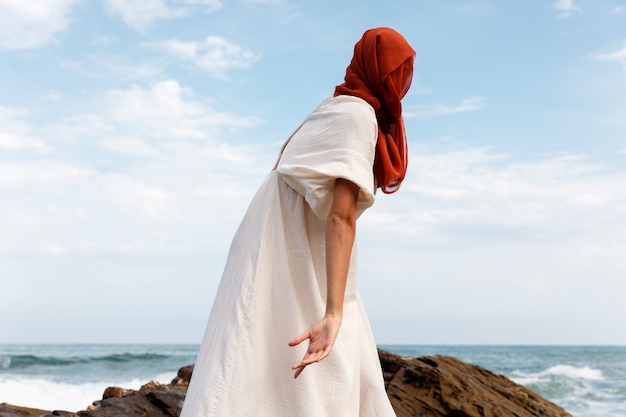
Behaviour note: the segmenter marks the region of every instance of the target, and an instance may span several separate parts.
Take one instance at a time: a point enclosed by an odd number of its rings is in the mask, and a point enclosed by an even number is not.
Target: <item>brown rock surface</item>
[[[89,410],[80,411],[67,417],[147,417],[179,417],[193,368],[192,365],[180,369],[177,375],[168,386],[155,381],[151,381],[144,385],[137,391],[129,390],[117,387],[110,387],[105,390],[102,401],[95,402]]]
[[[503,376],[495,374],[477,366],[466,364],[454,358],[442,356],[406,358],[380,350],[379,355],[382,365],[386,389],[398,417],[572,417],[565,410]],[[0,417],[38,416],[43,417],[63,416],[72,417],[179,417],[189,380],[193,371],[193,364],[180,369],[177,376],[166,386],[152,380],[138,391],[114,387],[108,387],[101,401],[97,401],[88,410],[71,413],[60,411],[52,412],[5,405],[0,405]]]
[[[2,403],[0,406],[0,417],[5,417],[28,416],[39,416],[48,412],[43,410],[24,407],[9,405],[11,404]]]
[[[381,361],[387,393],[398,417],[572,417],[564,409],[544,399],[537,394],[501,375],[497,375],[480,367],[464,363],[452,357],[439,356],[412,358],[404,358],[398,355],[379,350],[379,356]]]
[[[125,389],[120,387],[114,386],[106,388],[103,394],[103,400],[105,400],[109,398],[122,398],[127,395],[133,392],[133,390]]]
[[[135,416],[164,417],[178,417],[180,414],[185,395],[184,391],[170,392],[153,391],[147,392],[135,391],[123,397],[111,397],[104,400],[91,410],[80,411],[70,416],[75,417],[131,417]]]
[[[177,376],[171,381],[171,385],[182,387],[186,387],[189,383],[194,369],[194,365],[189,365],[179,369]]]

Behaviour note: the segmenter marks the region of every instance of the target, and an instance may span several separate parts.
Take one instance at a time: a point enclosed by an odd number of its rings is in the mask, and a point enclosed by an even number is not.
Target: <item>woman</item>
[[[336,87],[334,97],[326,100],[309,116],[284,145],[278,162],[255,196],[234,238],[194,371],[181,417],[390,417],[395,415],[386,395],[375,343],[356,288],[356,246],[354,242],[357,217],[373,203],[376,186],[386,193],[395,192],[404,178],[407,165],[407,151],[400,101],[408,91],[412,80],[414,51],[400,34],[388,27],[367,30],[355,47],[354,57],[347,69],[344,83]]]

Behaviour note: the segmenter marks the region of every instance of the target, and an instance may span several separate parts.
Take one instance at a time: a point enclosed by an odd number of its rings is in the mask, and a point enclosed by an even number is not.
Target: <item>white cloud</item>
[[[387,315],[398,315],[397,306],[401,304],[403,318],[451,314],[463,317],[465,307],[449,307],[466,305],[468,295],[478,306],[473,312],[486,317],[497,311],[520,311],[528,315],[527,304],[532,299],[533,313],[548,318],[553,311],[574,311],[591,291],[601,297],[613,291],[625,291],[622,277],[626,271],[626,261],[621,253],[626,242],[626,172],[602,165],[583,155],[569,154],[550,156],[522,162],[488,149],[473,148],[437,151],[413,143],[411,147],[412,161],[407,179],[396,196],[379,196],[374,206],[360,218],[360,259],[376,259],[376,263],[360,262],[361,286],[374,282],[369,298],[395,299],[394,307],[375,306]],[[382,329],[382,339],[397,340],[399,332]],[[449,302],[443,304],[424,295],[445,293]],[[510,335],[509,342],[534,339],[527,334],[520,336]],[[491,339],[485,327],[485,333],[475,339],[468,335],[469,340]],[[380,287],[379,276],[385,276],[386,286]],[[411,343],[412,337],[400,338],[403,343]],[[455,336],[443,339],[453,344]],[[417,297],[420,303],[410,302]],[[406,319],[406,326],[414,321]]]
[[[218,36],[210,36],[201,42],[185,42],[177,40],[170,40],[156,45],[173,55],[184,60],[192,62],[195,66],[209,73],[217,78],[223,79],[227,78],[227,72],[232,69],[240,68],[248,68],[261,58],[259,54],[244,49],[240,46],[232,43],[225,39]]]
[[[473,148],[455,151],[434,152],[423,146],[413,146],[411,150],[414,156],[410,172],[398,196],[406,201],[393,202],[380,198],[374,215],[368,214],[364,217],[366,228],[374,231],[382,228],[410,240],[412,248],[442,249],[498,246],[504,242],[534,243],[543,242],[556,245],[566,242],[587,241],[602,245],[605,239],[626,239],[626,195],[619,190],[626,189],[626,172],[614,172],[582,155],[567,154],[548,157],[528,162],[514,162],[510,156],[495,153],[487,149]]]
[[[4,211],[3,216],[0,213],[0,218],[4,217],[8,223],[19,225],[34,226],[40,225],[48,220],[46,218],[39,215],[34,215],[31,213],[14,209],[8,209]]]
[[[163,71],[163,64],[157,60],[151,59],[146,59],[133,63],[126,57],[122,57],[111,54],[89,54],[83,61],[62,61],[61,65],[65,68],[85,76],[98,79],[142,80],[141,81],[154,79],[161,75]]]
[[[479,110],[483,107],[486,100],[484,97],[476,96],[478,97],[471,97],[463,100],[459,105],[453,106],[441,104],[421,105],[408,106],[403,113],[405,118],[423,119],[452,114]]]
[[[626,70],[626,40],[623,48],[613,52],[605,53],[597,53],[591,54],[591,59],[598,61],[606,61],[611,62],[613,61],[620,62]]]
[[[111,174],[103,177],[101,182],[110,201],[125,208],[137,209],[140,214],[147,215],[156,218],[160,218],[173,208],[175,200],[175,194],[167,191],[156,185],[145,183],[130,177],[117,174]]]
[[[107,47],[112,45],[118,42],[119,38],[115,36],[107,36],[101,35],[103,36],[98,36],[89,42],[90,45],[95,46],[100,46]]]
[[[63,94],[55,90],[50,90],[50,91],[42,96],[41,99],[45,101],[59,101],[63,96]]]
[[[198,51],[199,42],[184,42],[176,40],[170,40],[160,44],[166,51],[180,58],[187,60],[192,60],[197,57]]]
[[[623,6],[617,6],[612,9],[611,13],[614,14],[622,14],[626,12],[626,6],[622,5]]]
[[[9,188],[31,186],[48,185],[54,183],[70,181],[82,178],[90,175],[90,171],[73,165],[54,160],[35,160],[26,162],[0,163],[0,188]]]
[[[117,123],[122,123],[144,137],[176,139],[206,139],[216,134],[216,130],[222,128],[245,128],[254,126],[262,122],[260,118],[248,117],[241,117],[234,114],[215,111],[208,104],[194,97],[193,92],[180,86],[176,80],[168,80],[153,84],[148,90],[136,85],[127,90],[117,90],[110,93],[109,98],[112,119]]]
[[[576,6],[572,0],[557,0],[552,4],[552,8],[560,12],[556,17],[563,19],[571,17],[573,12],[579,12],[580,8]]]
[[[123,21],[130,26],[138,30],[142,30],[149,26],[153,21],[161,19],[169,19],[183,16],[185,13],[181,10],[169,8],[164,0],[105,0],[110,10],[120,15]]]
[[[205,13],[211,12],[222,7],[220,0],[105,0],[108,8],[113,12],[120,15],[123,21],[128,25],[137,30],[145,30],[154,22],[158,20],[171,19],[187,16],[197,11]]]
[[[8,133],[0,131],[0,148],[15,150],[29,148],[42,148],[46,146],[40,141],[33,139],[18,136]]]
[[[223,236],[231,234],[255,188],[271,168],[277,149],[266,150],[266,145],[230,145],[221,139],[224,134],[256,126],[262,120],[214,110],[209,100],[199,97],[172,79],[144,88],[139,86],[112,91],[99,103],[92,103],[93,114],[75,114],[48,125],[28,125],[28,113],[0,107],[0,130],[12,133],[11,139],[1,138],[0,145],[15,147],[15,136],[20,137],[21,152],[18,159],[0,165],[0,256],[13,253],[46,254],[168,253],[223,250]],[[46,134],[46,152],[24,147],[26,137],[39,137]]]
[[[129,156],[155,158],[161,156],[160,151],[156,148],[149,145],[143,140],[129,137],[106,137],[99,142],[99,144],[102,148],[111,150]]]
[[[40,140],[32,137],[32,133],[29,127],[23,120],[25,113],[19,110],[0,106],[0,149],[16,150],[32,148],[42,149],[46,147],[44,143]]]
[[[53,41],[56,34],[66,29],[70,22],[69,16],[71,9],[79,0],[48,0],[44,1],[22,0],[0,0],[0,48],[11,49],[28,49],[40,47]]]

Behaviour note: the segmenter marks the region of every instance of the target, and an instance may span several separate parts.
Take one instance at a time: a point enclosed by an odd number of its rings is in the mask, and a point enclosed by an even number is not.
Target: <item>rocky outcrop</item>
[[[497,375],[480,367],[464,363],[452,357],[436,356],[413,358],[404,358],[398,355],[379,350],[379,356],[381,361],[387,393],[398,417],[411,417],[415,416],[434,417],[572,417],[564,409],[544,399],[537,394],[501,375]]]
[[[110,387],[105,390],[102,401],[95,402],[89,410],[79,412],[67,417],[131,417],[135,416],[164,417],[178,417],[181,411],[186,392],[193,370],[193,365],[179,369],[177,376],[169,384],[165,385],[155,381],[151,381],[143,386],[137,391],[129,390],[118,387]]]
[[[71,417],[179,417],[194,365],[190,365],[180,369],[177,376],[167,385],[155,381],[151,381],[141,387],[138,391],[126,389],[119,387],[108,387],[104,392],[102,400],[96,401],[86,410],[74,413],[65,411],[47,411],[14,406],[6,404],[0,404],[0,417],[21,417],[25,416],[48,417],[60,416]]]
[[[379,353],[387,392],[398,417],[572,417],[565,410],[503,376],[495,374],[477,366],[466,364],[452,357],[441,356],[406,358],[380,350]],[[57,416],[78,417],[179,417],[186,391],[193,369],[192,365],[180,369],[176,378],[169,384],[165,385],[152,381],[135,391],[117,387],[110,387],[106,389],[102,400],[95,402],[88,410],[71,413],[63,411],[46,411],[12,406],[5,404],[0,405],[0,417],[19,417],[26,416],[49,417]]]

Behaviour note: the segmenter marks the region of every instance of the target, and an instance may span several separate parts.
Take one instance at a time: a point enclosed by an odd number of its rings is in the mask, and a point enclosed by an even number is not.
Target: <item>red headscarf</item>
[[[415,52],[401,34],[392,29],[383,27],[368,30],[355,46],[354,55],[350,64],[347,68],[344,83],[336,87],[334,96],[349,95],[358,97],[369,103],[376,112],[379,130],[375,157],[374,170],[378,184],[384,193],[392,193],[397,191],[406,174],[408,162],[408,152],[402,115],[401,100],[409,90],[412,79]]]

